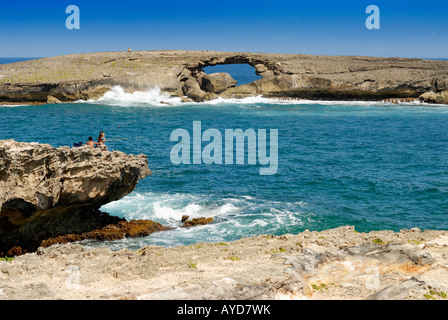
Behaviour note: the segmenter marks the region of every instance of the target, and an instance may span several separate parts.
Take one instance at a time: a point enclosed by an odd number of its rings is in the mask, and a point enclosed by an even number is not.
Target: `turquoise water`
[[[88,135],[96,137],[101,129],[108,139],[122,139],[108,142],[108,148],[134,154],[145,153],[148,157],[152,175],[139,182],[135,191],[119,201],[104,206],[102,210],[127,219],[149,219],[174,227],[181,226],[180,219],[185,213],[191,217],[210,216],[215,220],[213,224],[187,229],[181,228],[153,234],[144,238],[115,241],[106,244],[115,250],[124,247],[135,248],[149,244],[168,246],[189,244],[204,241],[228,241],[259,234],[272,234],[297,233],[306,229],[319,230],[345,225],[354,225],[358,231],[386,229],[397,231],[404,228],[448,229],[448,107],[441,106],[372,104],[368,103],[318,103],[312,102],[292,103],[255,98],[242,100],[220,100],[209,103],[180,104],[177,99],[165,97],[155,90],[129,96],[118,90],[101,101],[53,105],[0,107],[0,139],[13,139],[21,141],[48,143],[56,147],[87,140]],[[173,129],[184,128],[192,134],[192,121],[201,121],[202,129],[215,128],[224,133],[224,129],[278,129],[278,173],[270,176],[259,176],[259,165],[173,165],[170,160],[170,150],[177,143],[169,141]],[[86,247],[98,245],[94,242],[85,242]],[[159,103],[163,100],[172,104]]]

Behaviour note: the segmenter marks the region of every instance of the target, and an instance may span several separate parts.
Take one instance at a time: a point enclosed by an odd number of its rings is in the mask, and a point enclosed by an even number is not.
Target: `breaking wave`
[[[171,96],[167,93],[162,92],[160,88],[156,86],[143,91],[137,91],[130,93],[125,91],[121,86],[117,85],[107,92],[100,98],[95,100],[79,101],[96,104],[127,107],[136,106],[175,106],[192,104],[213,105],[222,105],[233,104],[246,105],[261,104],[300,105],[335,105],[358,106],[392,106],[397,104],[386,101],[342,101],[306,100],[287,98],[282,99],[276,98],[266,98],[261,95],[242,98],[224,98],[220,97],[211,101],[201,102],[182,102],[182,98]],[[430,105],[416,100],[412,101],[399,101],[397,105],[428,106],[439,106],[432,104]]]
[[[113,106],[121,106],[126,107],[146,105],[157,106],[164,106],[175,105],[181,103],[181,99],[177,97],[172,97],[166,93],[162,93],[160,87],[155,87],[149,88],[144,91],[136,91],[132,93],[127,92],[120,86],[114,86],[111,90],[107,92],[100,98],[96,100],[88,100],[87,103],[101,104]]]
[[[137,248],[147,245],[171,246],[192,244],[199,242],[211,242],[230,241],[245,237],[261,234],[283,233],[288,230],[288,226],[295,229],[302,227],[307,223],[309,219],[314,220],[313,214],[307,213],[305,209],[307,204],[303,202],[285,203],[270,201],[244,196],[236,198],[223,198],[210,195],[202,195],[182,193],[165,193],[149,192],[141,193],[135,192],[120,200],[106,205],[100,209],[113,215],[125,218],[129,221],[133,219],[146,219],[155,221],[172,228],[168,231],[152,233],[150,237],[138,238],[129,238],[108,242],[100,242],[92,240],[86,240],[82,242],[85,247],[90,248],[98,246],[106,246],[114,250],[125,248]],[[182,228],[181,218],[185,215],[189,216],[189,219],[203,217],[212,217],[214,221],[210,224],[191,228]]]

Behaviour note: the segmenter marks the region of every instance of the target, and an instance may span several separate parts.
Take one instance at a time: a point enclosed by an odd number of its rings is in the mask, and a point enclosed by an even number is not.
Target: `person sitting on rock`
[[[88,139],[90,141],[86,142],[86,145],[90,146],[92,148],[96,147],[97,143],[93,141],[93,137],[90,136]]]
[[[98,147],[102,148],[107,149],[107,146],[105,144],[106,140],[105,137],[105,133],[102,131],[100,131],[100,133],[98,137],[98,141],[97,146]]]

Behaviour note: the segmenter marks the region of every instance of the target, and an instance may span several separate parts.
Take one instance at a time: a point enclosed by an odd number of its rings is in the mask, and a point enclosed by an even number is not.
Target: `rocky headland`
[[[110,152],[104,149],[93,149],[87,146],[74,148],[66,147],[55,148],[46,144],[18,142],[13,140],[1,140],[0,145],[0,257],[16,256],[29,252],[34,252],[40,247],[44,248],[53,245],[92,239],[102,241],[109,241],[132,237],[140,237],[147,236],[153,232],[171,229],[154,221],[141,219],[128,221],[99,210],[103,205],[120,199],[134,190],[139,180],[151,174],[146,155],[129,155],[118,151]],[[186,216],[182,217],[183,228],[211,223],[214,219],[205,217],[190,219]]]
[[[35,251],[44,240],[70,234],[74,241],[74,235],[93,237],[101,237],[90,232],[106,227],[111,224],[116,224],[120,234],[146,233],[141,230],[136,233],[135,229],[145,228],[149,231],[163,229],[160,225],[154,223],[130,222],[109,215],[99,210],[102,205],[118,200],[133,191],[139,180],[151,174],[146,155],[130,155],[117,151],[111,152],[101,149],[93,149],[87,146],[79,148],[62,147],[56,148],[46,144],[18,142],[13,140],[1,140],[0,145],[0,256],[9,256]]]
[[[317,56],[298,54],[281,54],[201,51],[155,51],[109,52],[77,54],[39,59],[0,66],[0,103],[55,103],[98,98],[118,84],[128,92],[141,91],[157,85],[164,92],[176,97],[183,97],[184,101],[207,101],[218,97],[229,98],[239,98],[262,95],[266,97],[279,98],[329,100],[367,100],[372,101],[417,99],[429,103],[448,104],[448,61],[441,61],[417,59],[365,57],[357,56]],[[236,87],[236,82],[228,73],[221,73],[208,75],[203,71],[203,67],[221,64],[250,64],[262,79]]]

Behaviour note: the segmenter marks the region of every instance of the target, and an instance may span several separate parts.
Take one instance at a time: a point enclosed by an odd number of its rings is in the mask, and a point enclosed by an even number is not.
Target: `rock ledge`
[[[106,248],[86,249],[79,244],[56,245],[17,257],[10,261],[0,261],[0,299],[67,299],[206,300],[241,300],[308,299],[312,300],[353,299],[410,300],[448,300],[448,231],[410,229],[397,232],[387,231],[357,232],[351,225],[334,229],[317,232],[307,230],[296,235],[286,234],[281,236],[265,235],[242,239],[233,242],[205,243],[166,248],[157,246],[147,246],[134,251],[126,249],[115,251]]]
[[[119,219],[99,212],[99,208],[103,205],[122,198],[134,190],[139,180],[151,174],[146,155],[128,155],[120,151],[111,152],[87,147],[77,148],[62,147],[58,148],[45,144],[18,142],[11,140],[2,140],[0,144],[0,253],[5,255],[10,248],[20,246],[24,252],[36,249],[42,240],[72,233],[78,234],[98,229],[112,223],[117,223]]]

